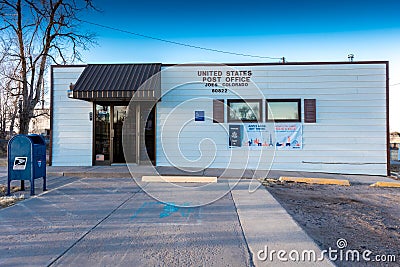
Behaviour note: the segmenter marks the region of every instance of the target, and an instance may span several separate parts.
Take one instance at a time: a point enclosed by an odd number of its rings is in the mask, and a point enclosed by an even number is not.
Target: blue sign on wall
[[[203,111],[195,111],[195,121],[205,121],[205,112]]]

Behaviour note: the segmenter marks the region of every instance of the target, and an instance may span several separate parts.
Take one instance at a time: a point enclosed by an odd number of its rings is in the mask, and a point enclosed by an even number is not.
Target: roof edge
[[[388,61],[351,61],[353,62],[347,61],[327,61],[325,62],[321,61],[318,61],[314,62],[284,62],[286,63],[278,62],[274,62],[264,63],[260,62],[248,63],[242,63],[244,62],[238,63],[192,63],[184,64],[186,63],[178,64],[163,64],[161,65],[165,67],[176,66],[218,66],[222,65],[231,66],[265,66],[272,65],[270,66],[277,65],[341,65],[345,64],[346,65],[350,65],[355,64],[353,65],[366,64],[387,64],[390,62]]]
[[[90,65],[142,65],[155,64],[163,66],[161,67],[182,66],[218,66],[222,65],[233,66],[264,66],[272,65],[270,66],[277,65],[339,65],[343,64],[350,65],[355,64],[353,65],[364,64],[387,64],[390,62],[387,60],[383,60],[379,61],[351,61],[353,62],[347,61],[325,61],[295,62],[284,62],[286,63],[278,62],[256,62],[224,63],[225,62],[217,63],[158,63],[160,62],[154,63],[95,63],[91,64],[91,63],[86,64],[56,65],[51,65],[51,67],[55,68],[82,67],[86,67]]]
[[[89,64],[78,64],[74,65],[76,64],[64,65],[53,64],[49,66],[51,66],[51,68],[63,68],[78,67],[85,67]]]

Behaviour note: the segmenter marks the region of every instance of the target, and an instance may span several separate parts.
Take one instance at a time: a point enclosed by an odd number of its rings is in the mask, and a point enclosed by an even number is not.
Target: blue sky
[[[241,0],[219,1],[201,0],[187,1],[117,1],[98,0],[97,5],[103,12],[94,16],[98,19],[108,18],[106,23],[118,26],[122,26],[149,34],[167,38],[194,38],[277,35],[286,34],[301,34],[342,32],[387,29],[396,29],[400,28],[399,11],[400,5],[398,0],[365,0],[361,1],[343,0],[280,0],[270,1],[266,0],[252,1]],[[111,32],[104,35],[114,37]]]
[[[390,60],[390,84],[400,83],[400,1],[396,0],[302,0],[249,1],[244,0],[216,1],[207,0],[193,1],[118,1],[98,0],[95,5],[103,11],[99,13],[92,12],[83,19],[96,23],[159,38],[215,49],[271,57],[285,57],[289,61],[345,61],[350,53],[355,54],[355,60]],[[200,50],[179,46],[85,24],[85,28],[97,34],[98,45],[83,53],[84,63],[150,62],[177,63],[207,61],[212,62],[276,62],[277,60],[243,57]],[[400,97],[400,85],[395,85],[390,88],[391,129],[400,131],[400,105],[396,104]]]

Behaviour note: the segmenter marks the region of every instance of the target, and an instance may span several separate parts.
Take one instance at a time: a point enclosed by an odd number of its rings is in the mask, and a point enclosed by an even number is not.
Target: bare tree
[[[0,139],[5,139],[7,136],[7,127],[11,136],[14,132],[14,128],[16,125],[16,120],[19,113],[18,98],[17,96],[20,95],[20,90],[19,86],[15,84],[15,82],[11,79],[2,79],[0,85],[0,128]]]
[[[94,8],[91,0],[0,0],[0,29],[3,46],[6,62],[15,64],[16,68],[15,73],[9,78],[16,82],[20,88],[18,98],[20,105],[20,133],[28,133],[30,120],[34,115],[35,106],[39,103],[43,87],[43,79],[50,64],[65,64],[80,59],[80,49],[87,49],[89,45],[94,44],[94,35],[87,32],[81,32],[79,18],[84,12]]]
[[[1,53],[0,62],[0,138],[7,138],[7,126],[9,131],[8,132],[12,135],[14,131],[14,126],[16,126],[16,120],[19,112],[18,107],[19,96],[21,95],[21,92],[18,80],[15,74],[17,70],[17,65],[12,61],[7,62],[5,59],[5,53]],[[7,47],[3,47],[2,51],[8,51]]]

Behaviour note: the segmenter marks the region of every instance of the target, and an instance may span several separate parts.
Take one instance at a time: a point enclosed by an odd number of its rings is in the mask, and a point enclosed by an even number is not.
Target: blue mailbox
[[[12,180],[21,180],[21,190],[24,190],[24,181],[29,179],[31,188],[30,192],[34,196],[34,180],[38,178],[43,178],[43,191],[46,191],[46,146],[45,141],[42,136],[35,134],[24,135],[20,134],[13,137],[8,144],[8,185],[7,194],[10,195],[10,185]]]

